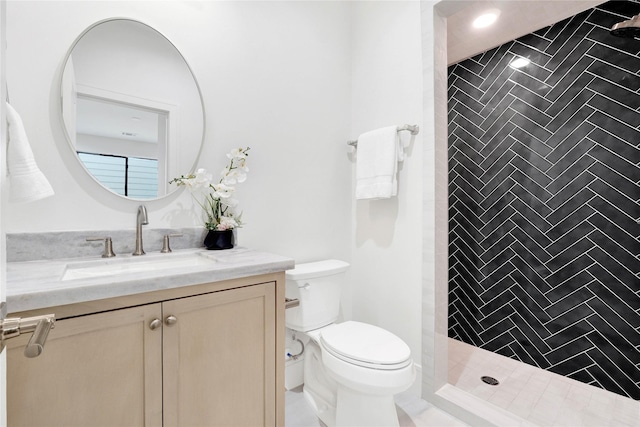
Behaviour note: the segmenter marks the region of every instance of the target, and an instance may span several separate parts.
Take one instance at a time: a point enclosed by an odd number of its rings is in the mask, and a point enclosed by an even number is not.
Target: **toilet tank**
[[[293,299],[299,299],[300,305],[286,310],[286,326],[291,329],[304,332],[322,327],[335,322],[339,313],[341,292],[344,281],[344,272],[350,267],[348,263],[338,260],[326,260],[309,263],[297,264],[295,269],[286,271],[285,297]]]

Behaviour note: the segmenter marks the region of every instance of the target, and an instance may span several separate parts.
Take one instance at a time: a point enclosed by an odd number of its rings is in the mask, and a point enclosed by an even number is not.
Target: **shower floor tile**
[[[565,426],[634,427],[640,426],[640,402],[543,370],[453,339],[449,339],[449,383],[473,395],[505,410],[509,411],[535,425],[561,427]],[[490,376],[495,378],[501,383],[494,387],[481,381],[481,376]]]
[[[430,427],[467,427],[469,426],[445,412],[406,391],[396,396],[396,404],[399,420],[400,427],[413,427],[417,426]],[[324,423],[320,422],[316,416],[312,408],[306,400],[302,392],[302,386],[285,392],[285,427],[326,427]]]

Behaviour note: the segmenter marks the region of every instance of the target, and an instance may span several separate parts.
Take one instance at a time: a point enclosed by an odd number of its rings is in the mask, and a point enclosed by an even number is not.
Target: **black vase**
[[[209,230],[205,237],[204,242],[205,247],[209,250],[215,250],[230,249],[234,247],[234,239],[233,230],[225,230],[221,231],[215,230]]]

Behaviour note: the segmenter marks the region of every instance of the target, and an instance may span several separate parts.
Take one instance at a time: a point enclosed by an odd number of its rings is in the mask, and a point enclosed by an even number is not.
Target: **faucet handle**
[[[170,247],[170,237],[181,237],[184,235],[182,234],[168,234],[163,236],[163,246],[160,252],[163,253],[168,253],[172,252],[171,248]]]
[[[112,247],[112,241],[111,237],[92,237],[90,238],[86,238],[86,241],[104,241],[105,245],[104,247],[104,251],[102,255],[103,258],[115,257],[116,255],[113,250]]]

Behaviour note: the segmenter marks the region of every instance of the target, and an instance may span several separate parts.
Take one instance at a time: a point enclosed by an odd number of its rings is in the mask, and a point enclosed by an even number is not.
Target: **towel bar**
[[[406,124],[404,125],[396,127],[398,132],[403,131],[410,131],[411,135],[417,135],[419,132],[419,126],[417,125],[410,125]],[[347,142],[348,145],[358,148],[357,147],[358,140],[352,140]]]

